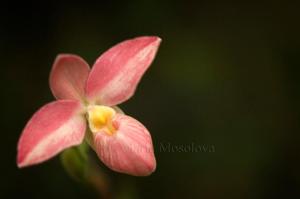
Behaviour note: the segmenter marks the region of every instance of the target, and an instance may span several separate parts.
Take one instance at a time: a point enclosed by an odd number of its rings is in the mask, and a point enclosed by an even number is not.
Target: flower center
[[[114,109],[107,106],[95,105],[89,105],[88,108],[87,112],[88,114],[88,121],[90,129],[93,133],[96,133],[100,131],[100,130],[104,130],[107,134],[112,135],[116,130],[113,125],[112,122],[112,120],[116,112]]]

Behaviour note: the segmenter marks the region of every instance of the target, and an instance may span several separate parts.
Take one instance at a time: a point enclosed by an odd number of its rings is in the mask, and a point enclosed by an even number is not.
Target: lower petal
[[[156,162],[154,154],[152,141],[151,136],[147,129],[138,121],[128,116],[120,114],[117,114],[113,121],[113,125],[116,130],[113,135],[107,134],[105,131],[101,131],[95,134],[93,142],[94,148],[97,154],[102,161],[106,165],[110,168],[115,171],[124,173],[136,176],[146,176],[151,174],[155,170],[156,166]]]

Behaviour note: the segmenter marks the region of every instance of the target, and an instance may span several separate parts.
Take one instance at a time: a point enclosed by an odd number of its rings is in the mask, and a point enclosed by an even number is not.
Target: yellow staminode
[[[94,133],[98,132],[101,130],[105,130],[108,134],[112,135],[115,131],[115,130],[112,124],[112,119],[115,114],[116,114],[115,110],[111,108],[106,106],[96,105],[92,105],[88,107],[88,118],[90,130]]]

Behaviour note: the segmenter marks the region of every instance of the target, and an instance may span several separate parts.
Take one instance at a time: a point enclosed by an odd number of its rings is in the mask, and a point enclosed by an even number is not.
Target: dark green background
[[[38,166],[19,170],[16,166],[16,145],[23,127],[34,112],[42,105],[53,100],[48,84],[49,71],[56,55],[60,53],[74,53],[83,57],[91,65],[100,54],[113,45],[123,40],[142,35],[159,35],[163,40],[156,59],[142,80],[134,97],[120,106],[126,113],[138,119],[145,124],[152,134],[157,160],[157,171],[149,177],[143,178],[131,177],[113,172],[103,166],[104,171],[112,178],[112,193],[120,198],[278,198],[300,198],[299,124],[300,118],[300,38],[299,23],[300,19],[299,4],[284,1],[225,3],[186,0],[120,1],[107,1],[93,3],[72,1],[63,3],[59,1],[32,3],[1,3],[0,34],[0,44],[1,131],[0,198],[93,198],[97,196],[89,189],[73,181],[64,171],[58,157]],[[215,151],[163,151],[161,145],[168,143],[174,147],[192,145],[214,147]]]

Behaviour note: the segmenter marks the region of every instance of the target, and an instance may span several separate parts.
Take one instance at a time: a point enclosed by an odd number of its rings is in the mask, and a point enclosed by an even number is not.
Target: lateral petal
[[[117,114],[113,121],[113,125],[117,131],[112,135],[108,135],[105,131],[101,131],[96,134],[93,141],[94,148],[98,156],[103,162],[106,165],[110,168],[115,171],[132,175],[137,176],[146,176],[151,174],[155,170],[156,166],[156,162],[154,154],[151,136],[147,129],[138,121],[128,116],[120,114]]]
[[[22,167],[38,164],[51,158],[60,152],[64,149],[75,145],[79,145],[83,140],[85,135],[86,123],[85,119],[81,113],[82,111],[82,107],[79,101],[69,100],[58,100],[45,105],[34,114],[25,127],[22,133],[18,143],[17,165],[21,168]]]
[[[90,102],[95,102],[110,106],[116,105],[129,99],[134,93],[139,81],[152,62],[154,58],[161,41],[160,37],[150,36],[144,36],[125,41],[118,44],[111,48],[99,57],[96,61],[87,80],[86,91],[87,96]]]
[[[53,65],[50,75],[49,84],[50,82],[50,87],[54,96],[58,99],[70,99],[83,100],[85,95],[84,91],[86,82],[89,72],[89,65],[80,57],[76,55],[68,54],[61,54],[57,56],[57,57]]]

